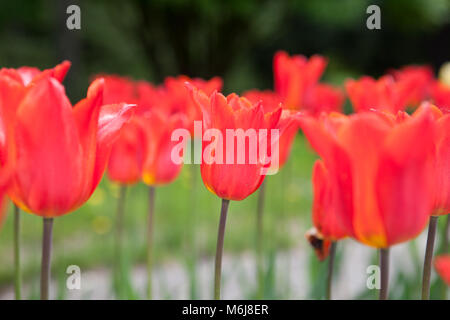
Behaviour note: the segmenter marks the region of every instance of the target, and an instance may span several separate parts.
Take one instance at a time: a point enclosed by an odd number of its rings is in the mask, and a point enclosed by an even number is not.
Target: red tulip
[[[407,66],[401,69],[397,70],[392,70],[391,72],[398,86],[403,87],[406,92],[408,96],[407,100],[407,104],[411,106],[417,106],[424,100],[428,97],[431,83],[433,82],[433,78],[434,76],[431,67],[427,66],[415,66]]]
[[[315,119],[311,117],[302,117],[301,126],[312,146],[322,158],[329,174],[328,183],[332,191],[328,205],[335,211],[337,227],[341,228],[347,234],[368,245],[380,248],[385,248],[397,243],[412,239],[422,231],[426,224],[433,205],[433,168],[435,127],[431,108],[425,108],[419,115],[409,118],[401,115],[397,118],[374,112],[364,112],[350,116],[336,115],[332,114]]]
[[[41,71],[39,69],[31,67],[23,67],[16,69],[1,68],[0,73],[0,135],[3,139],[0,139],[0,197],[2,198],[10,182],[15,165],[16,159],[15,130],[16,112],[22,98],[29,89],[39,80],[47,76],[51,76],[62,82],[70,66],[70,62],[65,61],[54,68]]]
[[[244,149],[239,149],[226,133],[226,129],[253,129],[257,131],[262,128],[270,131],[278,126],[282,110],[280,108],[272,112],[265,112],[261,104],[252,104],[248,99],[239,97],[235,94],[231,94],[226,97],[216,92],[209,96],[196,88],[190,87],[194,101],[203,109],[203,124],[204,136],[209,129],[218,130],[222,138],[222,147],[215,137],[211,143],[204,137],[202,147],[203,158],[201,165],[201,173],[203,181],[207,188],[222,199],[233,200],[243,200],[258,189],[265,176],[263,169],[268,167],[272,144],[267,142],[267,148],[263,154],[254,150],[246,143]],[[237,154],[237,149],[245,154],[245,163],[238,163]],[[250,162],[250,158],[256,158],[254,162]],[[231,161],[226,161],[228,157],[232,157]],[[270,135],[267,140],[271,141]],[[234,150],[230,148],[234,145]],[[218,156],[222,152],[222,157]]]
[[[287,109],[305,109],[305,98],[309,93],[309,92],[318,82],[327,64],[326,59],[316,54],[309,59],[301,55],[295,55],[291,57],[284,51],[280,51],[275,54],[273,63],[275,90],[282,99]]]
[[[400,85],[390,76],[384,76],[376,80],[368,76],[364,76],[358,80],[347,80],[345,84],[346,90],[349,97],[355,110],[359,112],[374,109],[395,113],[405,109],[410,98],[408,88],[402,85]]]
[[[111,146],[123,124],[129,119],[131,106],[123,104],[102,106],[103,80],[94,81],[89,88],[87,97],[73,107],[66,96],[64,88],[50,73],[45,71],[33,78],[31,84],[24,86],[27,81],[20,82],[16,79],[10,78],[10,85],[19,90],[20,93],[14,103],[9,104],[11,108],[16,109],[16,120],[14,126],[17,152],[15,173],[13,179],[10,195],[14,202],[23,209],[48,218],[62,215],[76,209],[88,199],[100,181],[105,168]],[[53,70],[53,75],[60,76],[62,73],[58,67]]]
[[[172,141],[171,136],[174,130],[182,128],[186,128],[188,122],[183,113],[168,114],[163,110],[155,108],[145,116],[145,120],[147,131],[147,147],[146,154],[144,159],[142,177],[143,182],[148,185],[155,186],[171,183],[180,173],[183,163],[175,163],[171,157],[172,150],[178,143],[178,141]]]
[[[450,286],[450,255],[446,254],[448,255],[443,255],[435,258],[435,267],[438,273],[447,285]]]

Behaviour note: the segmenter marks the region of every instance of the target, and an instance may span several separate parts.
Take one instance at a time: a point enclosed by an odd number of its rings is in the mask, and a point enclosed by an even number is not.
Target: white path
[[[346,240],[340,245],[343,250],[343,262],[336,280],[333,291],[334,299],[352,299],[366,288],[367,275],[366,271],[374,250],[350,240]],[[304,246],[277,254],[276,259],[276,290],[291,299],[306,299],[310,285],[308,278],[308,258],[310,249]],[[242,299],[249,296],[249,292],[253,292],[256,284],[254,273],[255,267],[253,254],[245,253],[237,256],[225,255],[223,261],[223,284],[222,293],[224,299]],[[155,267],[153,278],[154,290],[153,295],[155,299],[184,299],[189,298],[189,281],[185,266],[174,262]],[[113,299],[110,280],[111,276],[109,271],[104,269],[82,271],[82,281],[80,290],[67,290],[67,299]],[[408,245],[403,244],[391,248],[391,279],[395,278],[397,272],[402,271],[408,274],[413,271],[412,258]],[[212,295],[213,273],[213,259],[199,261],[197,267],[197,275],[199,295],[199,299],[210,299]],[[132,275],[133,286],[140,296],[144,296],[146,281],[146,271],[142,265],[134,269]],[[425,245],[426,236],[424,232],[417,241],[419,255],[422,260]],[[0,299],[13,299],[13,287],[0,290]],[[29,287],[25,286],[24,291],[24,296],[28,296]],[[52,292],[56,292],[56,283],[52,282]],[[285,292],[288,287],[290,292]]]

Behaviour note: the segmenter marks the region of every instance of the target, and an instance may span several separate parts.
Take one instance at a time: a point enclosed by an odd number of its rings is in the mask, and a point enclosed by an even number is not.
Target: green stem
[[[446,223],[444,228],[443,251],[441,251],[445,254],[447,254],[449,251],[449,247],[450,227],[450,212],[448,215],[447,213]],[[443,295],[443,300],[447,300],[448,293],[447,292],[447,285],[444,283],[442,287]]]
[[[40,296],[41,300],[49,300],[49,289],[51,274],[51,260],[52,242],[53,224],[54,218],[43,218],[43,231],[42,252],[41,271]]]
[[[432,265],[433,252],[437,226],[438,216],[430,216],[427,240],[424,263],[423,271],[422,290],[422,300],[428,300],[430,293],[430,284]]]
[[[20,210],[18,206],[14,204],[14,254],[15,276],[15,283],[14,281],[15,289],[15,300],[21,300],[21,288],[22,278],[21,273],[20,250]]]
[[[258,195],[257,210],[257,232],[256,239],[257,267],[258,289],[258,298],[262,299],[264,296],[264,278],[263,255],[263,215],[264,211],[265,189],[265,183],[264,180],[260,187]]]
[[[153,241],[154,217],[155,195],[155,187],[151,186],[149,188],[149,207],[148,211],[147,246],[147,299],[152,299],[152,257]]]
[[[115,262],[114,260],[115,277],[117,288],[117,292],[119,297],[123,297],[123,281],[121,280],[121,276],[123,271],[122,246],[123,241],[122,239],[124,219],[124,213],[126,194],[127,189],[126,185],[121,185],[120,188],[118,201],[117,206],[116,218],[115,239]]]
[[[216,252],[215,262],[215,266],[214,299],[219,301],[221,297],[221,280],[222,262],[224,239],[225,230],[228,208],[230,200],[222,199],[222,203],[218,233]]]
[[[187,242],[190,246],[191,250],[186,250],[187,254],[187,264],[189,277],[190,289],[190,299],[195,300],[197,299],[197,279],[196,275],[197,249],[197,242],[195,228],[197,224],[197,208],[196,197],[197,193],[196,190],[197,182],[198,166],[192,162],[191,166],[191,193],[190,197],[189,202],[191,208],[189,213],[186,216],[187,219],[186,224],[188,232]],[[194,150],[195,138],[191,142],[191,150]]]
[[[389,270],[389,248],[384,248],[380,249],[380,259],[381,281],[381,286],[379,294],[379,300],[387,300],[388,296],[388,292]]]
[[[448,215],[447,213],[446,223],[444,229],[444,238],[443,249],[443,253],[448,253],[449,247],[450,228],[450,212]]]
[[[332,285],[333,273],[336,250],[336,245],[338,244],[334,241],[332,241],[330,246],[330,250],[328,260],[327,282],[326,297],[327,300],[331,300]]]

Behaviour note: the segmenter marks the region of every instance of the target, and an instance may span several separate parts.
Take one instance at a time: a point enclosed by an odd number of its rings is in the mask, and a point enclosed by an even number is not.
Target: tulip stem
[[[122,265],[123,265],[122,258],[122,244],[123,240],[122,240],[124,217],[124,213],[126,194],[127,189],[126,185],[121,185],[120,188],[118,201],[117,206],[116,218],[116,222],[115,251],[115,264],[114,262],[116,285],[117,283],[117,289],[119,297],[121,297],[123,293],[123,284],[121,279],[121,275],[123,270]]]
[[[332,241],[330,246],[330,250],[328,260],[327,284],[326,294],[326,298],[327,300],[331,300],[332,285],[333,275],[334,263],[336,251],[336,247],[337,245],[336,241]]]
[[[257,264],[258,291],[258,298],[262,299],[264,296],[264,277],[263,260],[264,262],[263,255],[263,215],[264,211],[265,189],[265,181],[263,181],[259,189],[257,205],[257,229],[256,242]]]
[[[15,300],[21,300],[21,289],[22,277],[21,273],[20,250],[20,210],[18,206],[14,204],[14,254],[15,276],[15,283],[14,281],[15,289]]]
[[[151,186],[149,188],[149,200],[148,217],[147,240],[147,299],[152,299],[152,265],[153,261],[152,257],[153,235],[154,216],[155,198],[155,187]]]
[[[449,245],[450,229],[450,212],[447,216],[446,223],[444,228],[443,251],[444,254],[448,253],[449,249]],[[443,288],[443,300],[447,300],[447,287],[444,283]]]
[[[215,262],[215,266],[214,299],[219,301],[221,297],[221,281],[222,261],[225,229],[229,202],[230,201],[226,199],[222,199],[222,203],[218,233],[216,252]]]
[[[49,300],[49,288],[51,273],[51,260],[52,242],[53,224],[54,218],[43,218],[43,231],[42,252],[41,271],[40,296],[41,300]]]
[[[186,215],[187,220],[188,232],[188,237],[187,242],[192,248],[190,252],[187,252],[187,265],[189,277],[190,289],[190,299],[197,300],[197,279],[196,275],[197,249],[197,242],[196,238],[195,227],[197,224],[197,214],[196,191],[198,166],[194,162],[190,165],[191,171],[191,193],[189,203],[191,207],[189,215]],[[191,140],[191,150],[195,150],[195,138]]]
[[[449,247],[450,228],[450,212],[447,216],[446,223],[444,229],[444,240],[443,249],[443,253],[448,253]]]
[[[379,294],[379,300],[387,300],[388,296],[388,292],[389,272],[389,248],[381,248],[380,251],[380,258],[381,280],[381,286]]]
[[[432,262],[434,246],[437,226],[438,216],[430,216],[427,240],[424,263],[423,271],[422,290],[422,300],[428,300],[430,293],[430,283],[432,266]]]

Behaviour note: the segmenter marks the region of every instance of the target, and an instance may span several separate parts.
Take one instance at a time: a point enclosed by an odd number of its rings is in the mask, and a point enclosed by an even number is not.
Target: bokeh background
[[[166,76],[184,74],[194,77],[223,77],[225,93],[240,92],[253,88],[265,89],[272,88],[272,56],[279,49],[310,56],[317,53],[325,56],[330,60],[322,81],[341,86],[345,79],[366,74],[377,77],[389,69],[411,64],[430,64],[435,71],[450,58],[450,0],[398,0],[394,1],[356,0],[277,1],[265,0],[166,0],[92,1],[45,0],[27,1],[0,1],[0,67],[17,67],[25,65],[49,68],[65,58],[73,62],[65,83],[67,92],[73,103],[83,97],[93,74],[112,73],[160,83]],[[310,213],[312,196],[310,180],[312,165],[316,157],[299,132],[290,161],[278,175],[268,178],[265,222],[266,298],[323,298],[323,273],[326,266],[318,262],[302,236],[310,226]],[[209,297],[210,288],[202,289],[203,274],[213,272],[212,268],[201,269],[203,261],[208,267],[215,248],[220,202],[203,187],[198,166],[186,165],[176,183],[158,189],[156,194],[155,263],[163,275],[172,279],[159,280],[157,298],[196,298]],[[113,256],[114,219],[119,188],[105,178],[91,200],[79,210],[55,221],[53,272],[56,298],[67,298],[68,293],[65,287],[67,265],[79,265],[83,271],[94,270],[92,291],[83,291],[83,298],[95,297],[108,298],[113,289],[101,288],[106,293],[97,294],[96,287],[109,286],[97,279],[108,279]],[[128,189],[126,206],[125,233],[126,271],[123,276],[128,289],[121,298],[141,298],[138,266],[145,261],[145,226],[147,207],[147,188],[141,184]],[[376,252],[346,240],[338,251],[338,272],[341,276],[341,298],[374,298],[377,292],[365,289],[365,266],[376,262]],[[231,203],[224,250],[231,260],[249,256],[250,265],[255,244],[256,194],[244,201]],[[37,298],[40,255],[41,219],[24,213],[22,230],[24,274],[28,298]],[[419,298],[423,238],[419,239],[401,248],[407,255],[392,286],[396,288],[391,294],[393,298]],[[13,276],[12,243],[12,215],[8,215],[0,233],[0,296],[10,294]],[[243,269],[237,284],[223,291],[226,297],[253,298],[256,290]],[[382,30],[366,29],[366,9],[372,3],[381,7]],[[66,25],[66,7],[77,3],[81,9],[81,30],[67,30]],[[345,270],[359,263],[363,268],[359,290],[349,289],[356,280],[344,279]],[[436,278],[433,283],[432,297],[439,297],[444,287]],[[293,288],[296,280],[291,280],[291,276],[305,278],[298,281],[300,288]],[[181,272],[184,276],[166,274],[164,270]],[[290,264],[282,256],[303,261]]]

